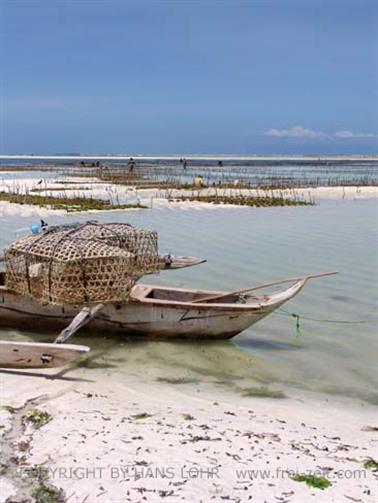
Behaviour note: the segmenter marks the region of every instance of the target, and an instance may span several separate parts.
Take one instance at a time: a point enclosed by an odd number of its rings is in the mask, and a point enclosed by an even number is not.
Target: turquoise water
[[[208,260],[206,264],[185,270],[166,272],[145,278],[145,282],[177,286],[232,290],[291,276],[336,269],[340,275],[311,281],[300,295],[285,306],[287,310],[312,318],[347,320],[369,320],[363,324],[327,323],[302,319],[301,324],[302,336],[296,337],[295,320],[280,314],[273,314],[230,341],[211,343],[184,343],[128,342],[120,347],[119,340],[77,337],[77,341],[105,350],[123,366],[126,356],[150,368],[159,363],[166,371],[220,381],[231,386],[245,387],[257,383],[284,390],[305,389],[354,397],[378,403],[376,363],[378,354],[376,318],[378,294],[377,258],[377,199],[359,200],[323,200],[315,207],[253,208],[179,209],[173,207],[140,211],[50,217],[49,224],[97,219],[103,222],[122,221],[158,230],[161,251],[204,257]],[[37,217],[8,216],[0,220],[0,249],[15,238],[17,229],[32,226]],[[2,338],[31,336],[2,328],[0,334]],[[47,340],[46,334],[34,334],[35,339]]]

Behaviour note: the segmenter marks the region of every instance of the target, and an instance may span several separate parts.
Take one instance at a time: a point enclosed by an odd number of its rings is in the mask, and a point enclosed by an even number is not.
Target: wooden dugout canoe
[[[202,297],[220,296],[222,292],[175,288],[168,288],[146,285],[136,285],[132,290],[130,301],[126,303],[109,303],[104,306],[87,325],[85,331],[89,333],[105,335],[115,333],[127,336],[144,336],[156,338],[182,338],[225,339],[233,337],[268,315],[300,292],[308,279],[304,277],[285,290],[267,295],[253,296],[224,293],[223,298],[213,301],[200,301]],[[20,329],[56,332],[66,327],[81,309],[83,305],[55,304],[44,304],[33,298],[13,293],[3,285],[0,289],[0,327],[8,326]]]

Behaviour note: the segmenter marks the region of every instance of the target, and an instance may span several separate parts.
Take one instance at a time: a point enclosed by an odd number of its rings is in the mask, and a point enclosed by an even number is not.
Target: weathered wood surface
[[[104,304],[98,304],[92,307],[86,306],[74,317],[69,326],[62,330],[54,342],[56,344],[61,344],[66,342],[70,338],[81,328],[87,324],[104,306]]]
[[[185,268],[190,267],[201,264],[206,262],[206,260],[197,257],[183,256],[171,256],[160,256],[161,270],[173,270]]]
[[[298,294],[306,282],[302,280],[282,292],[270,295],[247,298],[245,302],[239,302],[237,297],[232,302],[214,303],[196,303],[184,300],[213,295],[217,292],[173,288],[166,288],[155,286],[137,284],[132,290],[130,302],[106,304],[88,323],[86,327],[90,334],[119,334],[129,337],[178,338],[226,339],[234,336],[252,325]],[[0,287],[0,326],[10,326],[20,329],[35,329],[53,332],[65,328],[80,311],[80,306],[53,304],[44,305],[32,298],[18,295],[8,291],[4,287]]]
[[[21,369],[30,368],[45,368],[60,367],[81,356],[85,355],[91,348],[79,345],[61,345],[45,343],[6,341],[0,341],[0,368],[17,368]]]

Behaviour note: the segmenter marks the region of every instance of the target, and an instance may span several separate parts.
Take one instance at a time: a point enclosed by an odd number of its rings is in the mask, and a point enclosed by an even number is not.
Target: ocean
[[[169,207],[156,207],[151,210],[80,214],[48,217],[50,225],[97,218],[101,222],[120,221],[158,230],[161,250],[178,255],[191,255],[207,258],[207,263],[190,269],[164,272],[144,278],[141,282],[231,291],[282,278],[337,269],[339,275],[310,281],[301,294],[284,306],[286,312],[274,313],[230,341],[214,342],[161,342],[124,340],[93,337],[85,332],[75,337],[75,342],[86,344],[95,349],[108,351],[109,357],[127,379],[127,360],[135,357],[145,369],[159,368],[159,372],[182,375],[218,383],[222,386],[242,388],[260,386],[295,394],[303,390],[325,394],[333,394],[378,403],[376,363],[378,354],[377,325],[378,278],[377,273],[377,217],[378,199],[338,200],[320,200],[316,206],[300,207],[248,208],[242,207],[201,209]],[[17,229],[26,229],[38,221],[37,217],[20,213],[0,218],[0,250],[19,235]],[[27,334],[2,327],[0,334],[2,339],[14,338],[50,341],[52,337],[42,333]],[[296,319],[287,313],[300,314],[300,336],[296,330]],[[20,179],[26,174],[19,172]]]

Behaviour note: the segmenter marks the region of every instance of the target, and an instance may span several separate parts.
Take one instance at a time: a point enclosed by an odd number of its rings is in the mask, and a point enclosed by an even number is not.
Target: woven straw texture
[[[103,302],[124,301],[128,299],[132,287],[140,276],[159,271],[159,262],[156,232],[134,228],[127,224],[100,224],[96,222],[88,222],[85,224],[51,228],[46,233],[30,235],[11,244],[5,251],[7,287],[17,293],[34,297],[44,302],[67,303]]]

